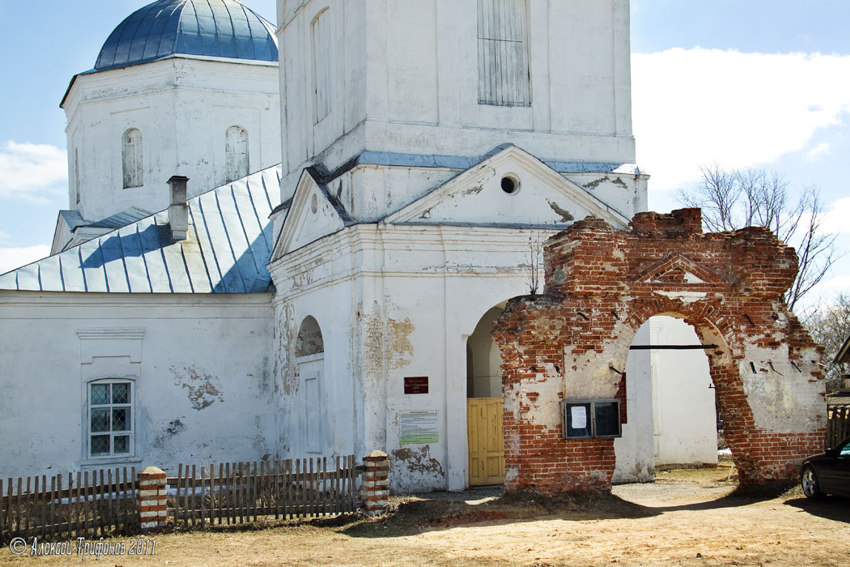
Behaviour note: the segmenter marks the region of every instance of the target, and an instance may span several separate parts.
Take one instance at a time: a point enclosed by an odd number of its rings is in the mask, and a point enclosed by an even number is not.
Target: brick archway
[[[564,438],[561,401],[611,399],[621,395],[625,363],[634,334],[643,322],[656,315],[675,315],[694,327],[704,343],[718,346],[709,355],[710,374],[716,386],[719,410],[743,490],[760,490],[794,481],[801,458],[821,449],[825,432],[825,406],[819,349],[786,306],[783,297],[797,271],[796,254],[764,228],[749,228],[733,232],[702,234],[700,209],[683,209],[667,215],[646,212],[633,217],[631,231],[616,231],[598,218],[588,217],[545,243],[546,292],[543,296],[514,298],[496,323],[493,336],[502,351],[507,491],[530,490],[546,493],[582,490],[609,490],[615,465],[613,437]]]

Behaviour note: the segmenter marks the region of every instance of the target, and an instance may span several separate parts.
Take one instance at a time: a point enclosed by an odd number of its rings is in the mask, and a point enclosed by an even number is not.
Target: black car
[[[829,449],[824,453],[809,457],[802,463],[801,484],[805,496],[809,498],[817,498],[824,494],[832,494],[850,497],[850,437],[835,448]]]

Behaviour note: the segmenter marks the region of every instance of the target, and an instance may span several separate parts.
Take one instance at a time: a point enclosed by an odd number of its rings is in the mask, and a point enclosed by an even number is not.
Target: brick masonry
[[[363,458],[364,471],[362,479],[361,490],[362,499],[364,503],[365,513],[372,516],[386,513],[389,507],[389,476],[390,464],[388,455],[381,451],[374,451]]]
[[[156,467],[147,467],[139,474],[137,496],[137,511],[139,515],[140,528],[143,532],[160,529],[166,527],[167,521],[167,504],[166,500],[167,476],[165,472]]]
[[[599,219],[590,216],[551,238],[544,247],[545,294],[513,299],[495,326],[493,334],[503,357],[505,453],[508,491],[530,490],[545,493],[610,490],[615,458],[613,438],[563,439],[560,411],[561,399],[623,398],[622,374],[630,346],[639,326],[654,315],[678,316],[694,327],[704,344],[718,345],[709,354],[711,377],[717,389],[718,406],[743,490],[757,491],[793,482],[802,458],[821,449],[825,432],[824,380],[819,364],[822,353],[784,303],[783,296],[797,273],[797,254],[766,229],[752,227],[732,232],[702,234],[700,209],[682,209],[669,214],[641,213],[633,218],[630,231],[615,230]]]

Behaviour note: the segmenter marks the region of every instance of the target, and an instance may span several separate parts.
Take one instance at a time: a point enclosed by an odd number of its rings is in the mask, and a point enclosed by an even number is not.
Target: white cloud
[[[807,158],[811,161],[815,161],[821,156],[829,155],[831,148],[830,144],[826,142],[823,142],[818,144],[813,148],[807,152]]]
[[[61,195],[67,191],[67,166],[65,150],[52,145],[25,143],[8,141],[0,147],[0,197],[17,199],[37,203],[47,202],[50,196]]]
[[[46,245],[37,245],[35,246],[13,248],[15,247],[4,248],[0,248],[0,274],[4,273],[48,256],[50,252],[50,246]]]
[[[847,222],[850,217],[850,197],[845,197],[835,201],[829,206],[823,226],[824,230],[829,233],[846,234],[850,234],[850,223]]]
[[[811,146],[818,129],[850,120],[850,56],[811,54],[765,54],[703,49],[685,49],[677,48],[657,53],[632,55],[634,127],[637,144],[639,165],[653,176],[649,187],[654,190],[671,190],[698,179],[700,166],[716,162],[726,168],[742,168],[769,164],[788,152],[802,151]],[[819,144],[814,150],[825,151]]]

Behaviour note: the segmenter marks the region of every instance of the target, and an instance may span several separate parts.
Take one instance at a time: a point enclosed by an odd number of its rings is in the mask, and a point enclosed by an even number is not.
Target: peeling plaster
[[[672,291],[654,290],[654,293],[665,296],[671,299],[676,299],[681,301],[685,304],[696,302],[706,298],[708,294],[705,292]]]
[[[559,215],[564,222],[570,222],[575,220],[574,216],[569,212],[561,207],[556,203],[548,199],[547,198],[547,202],[550,208],[558,215]]]
[[[756,427],[782,433],[790,433],[802,431],[814,431],[823,425],[817,415],[812,414],[807,410],[821,401],[818,394],[812,394],[809,382],[811,374],[807,369],[801,367],[802,371],[792,365],[785,344],[776,349],[761,348],[750,344],[746,349],[744,360],[740,361],[738,370],[751,408]],[[751,363],[757,370],[753,374]]]
[[[445,486],[446,473],[438,460],[430,455],[430,445],[425,445],[418,449],[410,448],[401,448],[391,452],[391,477],[396,489],[403,491],[441,488]]]
[[[383,361],[386,360],[388,370],[400,368],[409,365],[414,354],[414,349],[409,337],[416,328],[407,316],[402,320],[389,317],[384,318],[381,308],[375,300],[370,313],[361,312],[365,327],[365,359],[364,364],[367,376],[379,376],[383,374]]]
[[[580,354],[565,353],[565,368],[571,368],[573,372],[564,372],[564,395],[566,399],[615,398],[620,387],[621,376],[612,370],[611,367],[621,371],[625,368],[627,353],[633,339],[633,334],[623,333],[614,340],[603,343],[600,352],[593,350]]]
[[[174,384],[188,390],[188,398],[192,405],[193,409],[200,411],[209,407],[216,401],[223,402],[224,398],[223,393],[219,389],[219,385],[220,381],[218,377],[200,372],[195,366],[185,367],[181,370],[174,366],[169,369],[174,376]]]
[[[605,176],[587,184],[583,186],[585,189],[592,190],[598,188],[598,186],[606,182],[620,187],[627,190],[629,189],[628,185],[619,177],[612,179],[606,175]]]
[[[416,328],[406,316],[402,322],[391,318],[387,319],[387,325],[392,341],[391,368],[395,369],[410,364],[412,358],[414,354],[414,350],[409,337]]]

